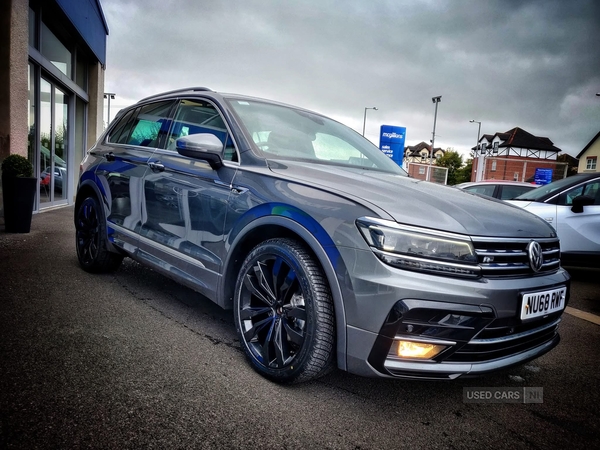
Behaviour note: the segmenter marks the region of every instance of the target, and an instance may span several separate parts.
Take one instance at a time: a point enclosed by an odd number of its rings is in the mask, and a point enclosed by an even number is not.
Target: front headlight
[[[480,270],[475,252],[470,238],[461,235],[401,225],[393,222],[380,219],[366,218],[357,219],[357,225],[365,239],[376,255],[385,263],[404,269],[460,276],[474,277],[479,275]]]

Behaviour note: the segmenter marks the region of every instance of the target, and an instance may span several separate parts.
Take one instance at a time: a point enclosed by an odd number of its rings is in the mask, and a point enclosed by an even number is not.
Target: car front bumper
[[[520,320],[521,305],[524,294],[565,286],[567,290],[564,306],[568,303],[570,280],[568,273],[562,269],[550,274],[518,278],[498,278],[460,279],[412,272],[389,267],[375,258],[368,264],[355,264],[351,275],[354,297],[345,300],[347,323],[346,370],[364,376],[372,376],[423,379],[452,379],[462,376],[474,376],[504,369],[521,364],[545,354],[559,343],[558,327],[563,310],[528,320]],[[430,359],[414,359],[398,357],[395,347],[401,341],[438,344],[444,349]],[[361,262],[367,256],[362,253]]]

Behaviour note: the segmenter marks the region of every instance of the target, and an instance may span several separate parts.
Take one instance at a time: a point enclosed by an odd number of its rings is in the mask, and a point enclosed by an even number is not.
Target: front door
[[[561,251],[563,252],[592,253],[596,254],[600,253],[600,181],[594,180],[583,185],[577,186],[566,193],[561,195],[557,206],[556,221],[555,228],[560,239]],[[572,210],[573,199],[581,195],[585,195],[595,200],[593,205],[584,206],[583,212],[575,213]]]
[[[69,184],[69,176],[67,163],[70,151],[68,137],[69,97],[65,92],[49,81],[42,77],[40,87],[40,122],[39,183],[39,197],[40,209],[51,206],[67,203]]]
[[[141,236],[139,245],[141,252],[152,256],[152,260],[164,270],[177,274],[182,282],[210,293],[215,292],[222,263],[220,251],[223,240],[223,231],[232,182],[237,166],[227,164],[217,170],[211,168],[207,161],[194,159],[180,154],[175,150],[175,142],[178,137],[201,133],[210,133],[219,138],[224,145],[223,158],[228,161],[237,160],[235,150],[224,121],[213,104],[207,100],[180,100],[168,138],[163,147],[156,149],[149,162],[150,169],[144,174]]]

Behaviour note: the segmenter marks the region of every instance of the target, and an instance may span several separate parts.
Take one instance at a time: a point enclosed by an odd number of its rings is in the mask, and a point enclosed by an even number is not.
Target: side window
[[[223,159],[234,162],[238,161],[237,153],[230,135],[224,122],[219,112],[212,104],[207,101],[196,99],[186,99],[179,102],[175,116],[167,141],[166,149],[175,150],[176,146],[176,140],[181,137],[195,134],[206,133],[212,134],[219,138],[224,145],[224,150]]]
[[[585,186],[584,191],[584,195],[585,195],[594,199],[594,205],[600,205],[600,181],[596,181],[590,183]]]
[[[468,191],[474,193],[488,196],[493,197],[495,188],[495,185],[491,185],[475,186],[471,186],[464,189]]]
[[[113,143],[118,143],[123,144],[127,143],[128,138],[130,133],[133,126],[133,122],[132,118],[137,110],[133,108],[122,117],[116,124],[110,132],[107,141]]]
[[[571,206],[572,204],[573,199],[578,196],[583,194],[583,192],[584,186],[578,186],[560,195],[558,203],[558,205]]]
[[[151,103],[141,107],[133,123],[133,128],[126,143],[128,144],[149,147],[162,147],[166,135],[170,127],[169,113],[174,101],[161,101],[163,102]]]
[[[524,186],[508,186],[504,185],[506,186],[501,186],[501,192],[500,199],[504,200],[508,200],[513,199],[518,196],[534,188],[532,186],[531,188]]]

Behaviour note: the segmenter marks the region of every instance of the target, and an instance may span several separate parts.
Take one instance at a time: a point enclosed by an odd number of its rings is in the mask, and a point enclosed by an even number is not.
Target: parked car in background
[[[62,193],[63,189],[63,180],[66,180],[66,168],[56,165],[53,172],[54,186],[54,190],[58,193]],[[52,171],[51,167],[47,167],[40,175],[40,186],[43,188],[49,188],[51,180],[51,175]]]
[[[311,380],[336,367],[358,375],[394,378],[448,379],[491,372],[529,361],[549,351],[559,343],[558,326],[569,296],[569,274],[560,267],[558,238],[553,228],[530,213],[449,187],[414,179],[363,136],[341,123],[305,109],[241,95],[223,94],[204,88],[188,88],[152,96],[122,110],[84,158],[75,204],[75,240],[80,266],[89,273],[116,270],[126,256],[197,291],[224,308],[232,309],[240,346],[252,367],[266,378],[287,383]]]
[[[512,199],[522,194],[537,188],[538,185],[530,183],[524,182],[497,180],[485,180],[487,181],[473,182],[467,182],[455,185],[455,187],[465,190],[469,192],[504,200]]]
[[[600,267],[600,173],[583,173],[553,182],[521,195],[509,202],[537,215],[553,226],[560,238],[561,250],[561,259],[564,265],[591,266]]]

